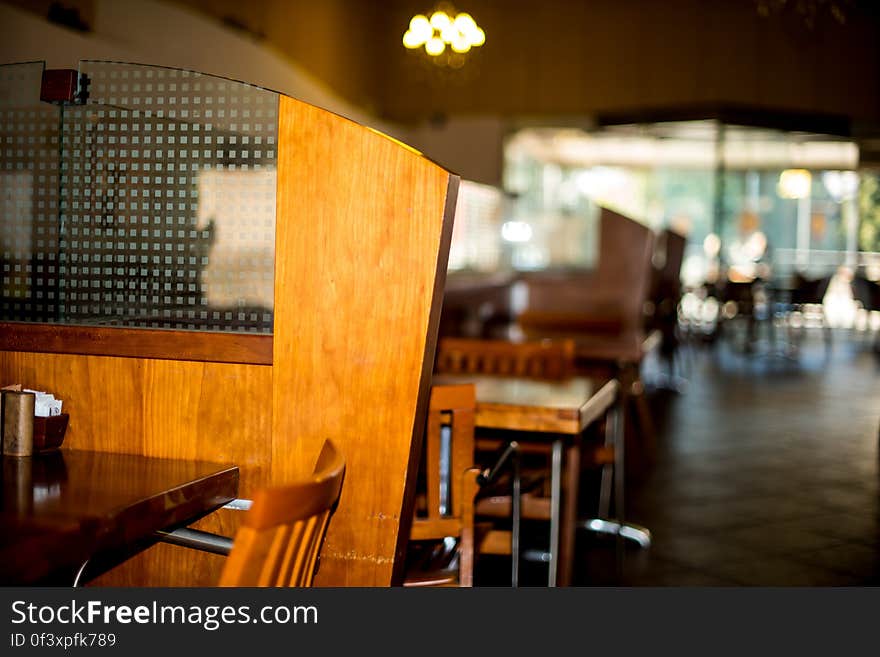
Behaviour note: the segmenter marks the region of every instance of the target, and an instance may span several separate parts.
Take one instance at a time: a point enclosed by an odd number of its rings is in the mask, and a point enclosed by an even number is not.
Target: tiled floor
[[[578,538],[577,585],[670,586],[835,586],[880,585],[880,480],[878,476],[878,429],[880,425],[880,359],[858,335],[843,332],[834,335],[828,351],[819,336],[808,336],[796,359],[772,355],[744,355],[722,342],[693,351],[687,387],[681,394],[654,391],[651,398],[659,431],[657,453],[646,475],[628,482],[627,518],[652,529],[654,542],[648,550],[584,531]],[[538,566],[526,566],[522,584],[543,584],[545,576]]]

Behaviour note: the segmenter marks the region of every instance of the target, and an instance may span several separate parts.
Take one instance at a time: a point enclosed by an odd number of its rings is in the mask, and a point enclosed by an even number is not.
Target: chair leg
[[[548,571],[548,586],[553,587],[557,585],[557,574],[559,565],[560,519],[561,482],[563,453],[561,440],[555,440],[552,447],[551,466],[551,518],[550,525],[551,529],[550,542],[550,561]]]
[[[81,565],[78,570],[73,580],[72,585],[74,588],[83,586],[83,576],[89,563],[89,559],[86,559]]]
[[[620,385],[620,404],[631,423],[626,426],[626,443],[632,449],[630,462],[631,474],[637,475],[646,472],[655,455],[657,441],[654,423],[641,377],[639,364],[626,363],[619,366],[614,373]]]
[[[516,447],[511,455],[512,469],[512,495],[511,510],[512,514],[511,525],[511,586],[517,589],[519,576],[521,549],[520,543],[521,531],[521,504],[522,500],[521,485],[520,454],[518,450],[518,444],[514,443]]]
[[[578,520],[578,506],[580,473],[582,464],[581,455],[581,447],[579,439],[574,439],[563,450],[563,478],[561,484],[562,489],[561,514],[559,529],[560,536],[557,581],[557,586],[569,586],[573,580],[574,571],[576,532]]]
[[[651,534],[649,529],[641,526],[624,522],[624,503],[625,491],[624,470],[625,466],[623,430],[623,415],[619,402],[608,413],[606,436],[606,445],[611,444],[614,448],[614,488],[616,520],[602,514],[602,491],[600,491],[600,516],[583,521],[580,527],[599,533],[617,535],[635,542],[641,547],[648,548],[651,544]],[[608,486],[604,467],[601,486],[607,490]]]
[[[609,518],[610,510],[611,486],[612,485],[613,467],[611,463],[607,463],[602,466],[600,486],[600,491],[598,509],[598,517]],[[606,438],[606,445],[609,443]]]

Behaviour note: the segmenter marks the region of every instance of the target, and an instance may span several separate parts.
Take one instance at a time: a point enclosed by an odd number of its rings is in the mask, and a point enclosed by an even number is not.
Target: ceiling
[[[402,46],[401,38],[413,14],[429,12],[435,3],[416,0],[164,0],[203,13],[296,62],[349,101],[383,119],[405,123],[456,115],[495,115],[505,117],[600,117],[599,123],[644,123],[645,108],[666,112],[665,119],[719,118],[710,114],[693,116],[693,108],[742,108],[756,110],[807,131],[839,133],[840,120],[846,126],[880,124],[880,3],[861,0],[733,0],[724,3],[699,0],[594,0],[579,2],[564,0],[455,0],[455,8],[470,13],[486,31],[486,44],[475,51],[463,68],[454,73],[430,66]],[[102,0],[1,0],[45,15],[55,6],[56,19],[87,28]],[[830,128],[799,127],[797,117],[830,117]]]

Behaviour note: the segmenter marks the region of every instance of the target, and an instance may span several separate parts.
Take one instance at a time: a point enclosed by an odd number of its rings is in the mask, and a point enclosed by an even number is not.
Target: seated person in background
[[[728,269],[728,280],[735,282],[749,282],[758,279],[768,279],[771,273],[770,264],[770,247],[765,234],[761,231],[757,230],[733,242],[728,249],[730,265]]]

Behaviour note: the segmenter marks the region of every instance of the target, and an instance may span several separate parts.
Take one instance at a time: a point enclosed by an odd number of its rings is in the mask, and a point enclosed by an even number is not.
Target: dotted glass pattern
[[[61,134],[55,146],[57,210],[54,220],[58,275],[55,287],[54,317],[14,317],[4,308],[4,318],[77,324],[264,333],[272,332],[275,202],[278,94],[246,84],[184,70],[86,60],[80,64],[80,79],[86,79],[84,103],[45,106],[55,111]]]
[[[43,61],[0,66],[0,254],[2,269],[2,288],[0,292],[0,317],[9,320],[46,322],[56,320],[58,306],[59,230],[59,138],[60,108],[40,101],[40,89],[44,65]]]

